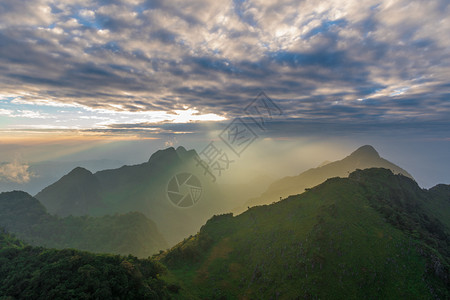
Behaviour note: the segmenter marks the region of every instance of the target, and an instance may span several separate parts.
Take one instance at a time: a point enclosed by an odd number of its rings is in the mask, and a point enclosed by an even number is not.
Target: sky
[[[449,183],[450,137],[450,3],[446,0],[417,1],[397,0],[276,1],[270,0],[199,1],[98,0],[1,0],[0,5],[0,162],[9,162],[8,168],[0,168],[0,177],[26,169],[26,163],[47,160],[74,160],[108,158],[134,163],[147,159],[154,150],[174,145],[182,145],[200,150],[234,119],[246,117],[244,109],[262,90],[276,103],[281,113],[273,116],[267,129],[257,135],[259,139],[248,153],[261,153],[260,149],[283,149],[294,162],[277,161],[286,174],[296,173],[321,161],[341,158],[360,145],[373,144],[381,154],[410,171],[424,187],[439,182]],[[302,149],[320,149],[323,151],[307,151],[300,157],[293,155]]]

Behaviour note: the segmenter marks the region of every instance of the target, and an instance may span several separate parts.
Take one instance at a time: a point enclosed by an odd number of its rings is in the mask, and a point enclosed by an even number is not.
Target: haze
[[[447,1],[412,2],[408,1],[284,1],[112,1],[20,1],[6,0],[1,3],[0,19],[0,181],[28,181],[27,165],[43,161],[61,161],[72,162],[105,159],[112,160],[110,167],[145,162],[154,151],[173,145],[180,145],[200,151],[236,117],[243,117],[243,108],[263,90],[282,109],[282,115],[274,116],[267,131],[258,133],[258,139],[235,165],[233,170],[256,170],[277,177],[298,173],[327,160],[339,159],[362,144],[373,144],[383,155],[411,172],[422,187],[429,187],[439,182],[450,183],[447,163],[450,157],[449,90],[449,7]],[[263,164],[269,155],[273,164]]]

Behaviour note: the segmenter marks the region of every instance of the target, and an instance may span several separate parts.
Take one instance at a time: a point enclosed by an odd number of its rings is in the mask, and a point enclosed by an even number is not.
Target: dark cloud
[[[240,114],[243,105],[263,89],[279,102],[287,115],[363,122],[367,120],[440,119],[450,112],[448,101],[450,87],[448,73],[450,61],[449,42],[444,37],[450,28],[448,3],[444,0],[408,5],[408,1],[372,3],[364,5],[356,1],[348,1],[345,7],[323,1],[320,6],[314,1],[288,1],[282,4],[269,1],[264,4],[248,0],[220,1],[147,1],[132,3],[128,1],[94,1],[87,5],[82,1],[26,1],[4,0],[0,5],[0,89],[30,103],[44,98],[55,102],[74,103],[97,109],[119,104],[124,111],[155,110],[170,111],[184,107],[194,107],[203,113],[214,113],[231,118]]]

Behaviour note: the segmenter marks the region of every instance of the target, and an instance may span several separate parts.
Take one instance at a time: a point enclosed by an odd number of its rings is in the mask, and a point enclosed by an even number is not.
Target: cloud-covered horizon
[[[269,0],[199,1],[160,1],[142,0],[116,1],[66,0],[30,0],[26,1],[4,0],[0,5],[0,118],[10,120],[0,127],[12,129],[119,129],[118,124],[124,124],[124,131],[133,124],[205,121],[229,119],[240,116],[243,107],[263,88],[282,108],[285,118],[342,122],[433,122],[447,120],[450,112],[450,41],[447,37],[450,30],[450,6],[447,0],[421,1],[275,1]]]

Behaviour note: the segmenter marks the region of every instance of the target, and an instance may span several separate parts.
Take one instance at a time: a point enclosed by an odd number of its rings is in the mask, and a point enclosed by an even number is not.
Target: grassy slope
[[[449,297],[448,283],[442,276],[448,276],[448,264],[438,251],[425,245],[426,238],[436,238],[419,228],[415,230],[427,236],[414,235],[394,222],[386,221],[387,216],[375,208],[373,194],[385,199],[408,187],[397,184],[388,185],[395,177],[405,184],[413,181],[402,176],[395,176],[387,170],[375,170],[373,174],[364,174],[366,181],[354,177],[349,179],[333,178],[299,196],[293,196],[274,205],[255,207],[236,217],[229,215],[217,216],[208,221],[199,234],[186,240],[159,257],[184,284],[184,289],[191,291],[200,298],[217,299],[262,299],[279,298],[283,299],[308,298],[356,299],[363,298],[375,299],[388,298],[430,299],[437,295],[442,298]],[[377,187],[369,184],[371,176],[389,186],[385,190],[376,191]],[[444,273],[436,275],[429,261],[437,258]]]

